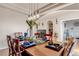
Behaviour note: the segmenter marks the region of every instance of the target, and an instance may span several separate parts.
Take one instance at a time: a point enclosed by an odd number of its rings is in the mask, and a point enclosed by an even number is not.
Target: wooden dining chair
[[[12,36],[8,35],[7,36],[7,41],[9,49],[9,56],[30,56],[25,50],[25,48],[24,48],[18,44],[20,43],[19,39],[14,38],[14,39],[10,37]]]
[[[64,47],[63,56],[68,56],[74,43],[73,39],[74,40],[73,38],[68,38],[64,43]]]
[[[25,48],[23,48],[20,44],[20,40],[18,39],[14,39],[13,38],[14,42],[15,54],[17,56],[30,56],[30,55],[26,50],[25,52]]]
[[[14,40],[14,44],[15,54],[17,56],[21,56],[21,51],[22,53],[21,46],[19,45],[20,43],[19,39],[12,39]]]
[[[9,49],[9,57],[10,55],[14,56],[15,55],[14,44],[13,46],[14,43],[10,35],[7,35],[7,41]]]

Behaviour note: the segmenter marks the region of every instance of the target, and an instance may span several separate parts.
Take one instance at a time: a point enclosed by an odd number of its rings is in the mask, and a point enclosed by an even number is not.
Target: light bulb
[[[30,20],[30,17],[28,17],[28,20]]]
[[[33,16],[35,20],[36,18],[35,14],[34,16]]]
[[[38,13],[36,16],[38,19],[40,17]]]
[[[28,20],[31,20],[32,18],[33,17],[28,17]]]

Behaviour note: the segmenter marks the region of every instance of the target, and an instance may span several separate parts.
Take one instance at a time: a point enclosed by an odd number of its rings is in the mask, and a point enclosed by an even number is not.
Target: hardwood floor
[[[8,48],[0,50],[0,56],[8,56]]]

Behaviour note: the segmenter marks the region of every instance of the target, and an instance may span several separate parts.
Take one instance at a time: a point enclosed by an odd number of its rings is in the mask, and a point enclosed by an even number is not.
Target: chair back
[[[64,50],[63,55],[65,56],[69,55],[69,54],[74,43],[73,39],[74,41],[74,38],[72,37],[71,37],[67,38],[67,39],[64,43]]]
[[[14,56],[15,54],[14,46],[13,45],[14,43],[11,37],[12,36],[7,35],[7,41],[9,49],[9,57],[10,55]]]
[[[20,56],[21,55],[21,51],[19,43],[20,43],[19,39],[13,39],[14,41],[14,47],[16,56]]]
[[[15,38],[14,39],[10,37],[12,36],[8,35],[7,36],[7,41],[9,49],[9,57],[10,55],[15,56],[21,56],[21,54],[24,50],[24,48],[20,46],[20,42],[19,39]]]

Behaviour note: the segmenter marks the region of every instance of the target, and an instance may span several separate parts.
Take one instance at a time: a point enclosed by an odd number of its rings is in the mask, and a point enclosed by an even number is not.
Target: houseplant
[[[36,20],[26,20],[26,22],[28,25],[30,29],[30,38],[32,36],[33,32],[33,26],[36,26],[34,25],[38,26],[38,23],[37,25]]]

